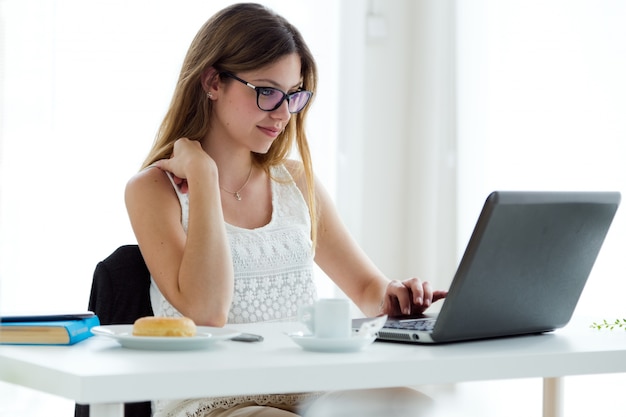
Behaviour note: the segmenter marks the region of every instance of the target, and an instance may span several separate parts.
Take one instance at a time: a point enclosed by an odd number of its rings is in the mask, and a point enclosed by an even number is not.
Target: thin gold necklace
[[[245,182],[238,190],[233,192],[233,191],[228,190],[220,185],[220,188],[224,191],[228,193],[233,195],[236,200],[241,201],[242,199],[240,192],[245,188],[249,181],[250,180],[253,166],[253,164],[251,164],[250,169]]]

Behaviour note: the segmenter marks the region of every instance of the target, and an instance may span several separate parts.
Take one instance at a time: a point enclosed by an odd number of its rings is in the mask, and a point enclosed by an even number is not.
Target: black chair
[[[94,272],[88,308],[98,316],[102,325],[121,324],[133,324],[135,320],[141,317],[154,315],[151,305],[149,292],[150,284],[150,274],[139,249],[138,245],[124,245],[117,249],[105,259],[97,264]],[[124,403],[125,417],[151,417],[151,402]],[[89,417],[89,405],[75,404],[75,417]]]

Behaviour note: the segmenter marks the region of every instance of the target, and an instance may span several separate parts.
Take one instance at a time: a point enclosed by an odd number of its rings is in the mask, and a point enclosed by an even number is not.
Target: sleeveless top
[[[276,321],[296,321],[299,305],[313,303],[316,293],[313,276],[313,252],[310,234],[310,219],[308,207],[297,185],[284,165],[270,167],[272,202],[272,214],[270,222],[264,226],[254,229],[241,228],[225,223],[234,266],[234,294],[228,317],[228,324]],[[155,416],[202,416],[204,411],[219,408],[227,408],[246,402],[253,402],[260,405],[275,404],[295,405],[318,394],[273,394],[181,400],[158,400],[153,402],[153,412]],[[182,316],[166,299],[152,279],[150,292],[152,306],[155,316]],[[188,195],[181,192],[172,181],[181,205],[182,216],[181,221],[185,232],[188,227],[189,205]]]

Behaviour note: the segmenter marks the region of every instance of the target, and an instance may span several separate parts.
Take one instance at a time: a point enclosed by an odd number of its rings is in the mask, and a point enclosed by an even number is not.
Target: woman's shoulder
[[[171,193],[172,187],[171,183],[165,171],[162,170],[157,167],[148,167],[138,172],[129,179],[126,185],[126,197],[133,196],[142,198],[155,193],[166,192]]]
[[[150,184],[156,183],[167,180],[167,174],[162,170],[155,166],[150,166],[143,169],[135,174],[129,179],[127,183],[127,187],[144,187]]]

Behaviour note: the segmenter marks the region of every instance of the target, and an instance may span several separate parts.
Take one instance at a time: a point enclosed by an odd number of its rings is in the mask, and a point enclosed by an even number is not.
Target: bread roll
[[[135,321],[133,327],[133,336],[168,337],[191,337],[196,335],[196,325],[190,318],[184,317],[154,317],[150,316],[140,318]]]

